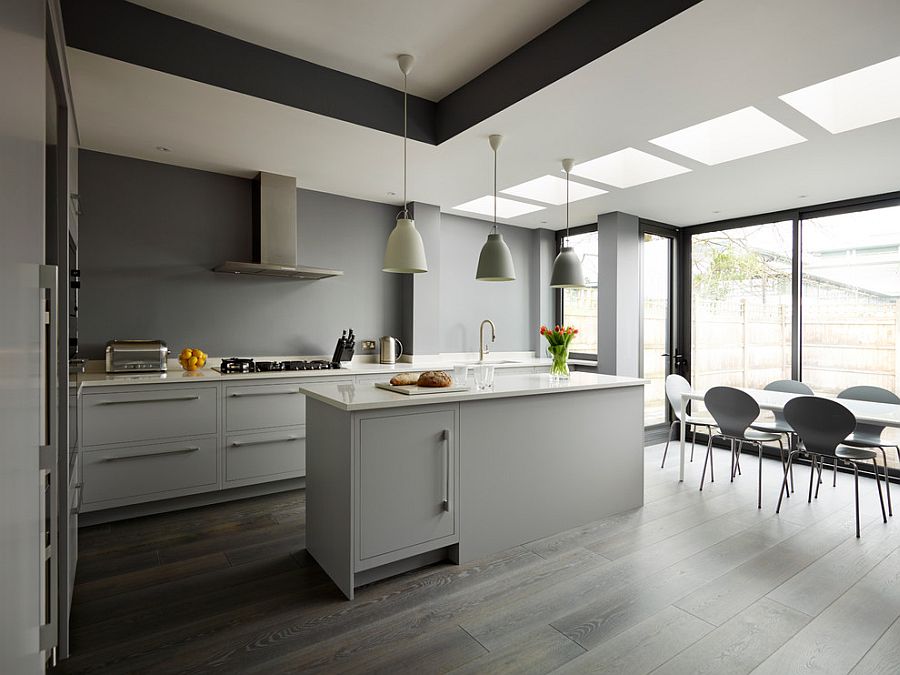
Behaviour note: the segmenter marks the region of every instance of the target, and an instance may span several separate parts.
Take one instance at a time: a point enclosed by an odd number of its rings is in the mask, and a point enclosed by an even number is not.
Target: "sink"
[[[522,361],[510,360],[486,360],[482,362],[476,361],[475,364],[483,363],[490,365],[513,364],[519,364],[523,363]]]

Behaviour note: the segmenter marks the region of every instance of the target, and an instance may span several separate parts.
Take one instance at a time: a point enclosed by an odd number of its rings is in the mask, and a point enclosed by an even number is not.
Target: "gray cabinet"
[[[227,432],[297,425],[305,423],[305,397],[299,392],[300,384],[296,382],[288,383],[272,383],[241,386],[230,385],[225,387],[225,423]]]
[[[83,396],[82,447],[116,443],[146,441],[158,439],[205,435],[217,433],[217,391],[215,386],[203,387],[184,386],[168,387],[143,386],[126,392],[110,392],[90,393]]]
[[[260,433],[230,435],[226,437],[224,452],[225,487],[232,487],[305,476],[306,463],[305,451],[306,437],[306,426],[280,428]]]
[[[118,446],[114,448],[87,450],[81,453],[83,481],[83,502],[85,509],[107,508],[218,489],[217,455],[217,442],[215,436],[204,437],[144,445]]]
[[[359,527],[359,561],[367,561],[378,556],[395,554],[436,541],[442,541],[456,533],[456,508],[455,492],[457,481],[456,411],[452,408],[411,414],[370,417],[359,420],[357,511]]]

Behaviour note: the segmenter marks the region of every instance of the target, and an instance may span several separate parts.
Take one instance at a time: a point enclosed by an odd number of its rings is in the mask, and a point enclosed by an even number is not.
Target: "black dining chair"
[[[881,436],[886,427],[878,425],[857,423],[856,429],[849,437],[844,440],[844,445],[866,448],[877,448],[881,451],[883,462],[885,485],[889,515],[893,516],[889,475],[887,471],[886,447],[895,447],[900,460],[900,446],[885,443]],[[851,400],[900,405],[900,396],[889,390],[874,386],[855,386],[844,390],[837,395],[838,399]],[[833,480],[836,484],[836,465]]]
[[[829,458],[851,466],[854,474],[856,529],[856,538],[860,537],[858,462],[872,462],[884,523],[887,519],[877,465],[877,453],[871,449],[849,446],[842,443],[857,427],[856,419],[852,412],[836,401],[817,397],[800,397],[788,401],[783,410],[787,421],[799,436],[799,443],[788,455],[788,467],[785,471],[776,513],[780,512],[783,497],[787,487],[788,471],[798,453],[809,455],[811,461],[808,503],[812,500],[813,477],[825,458]],[[818,482],[815,490],[818,497]]]
[[[781,440],[780,433],[757,431],[750,427],[760,414],[760,408],[756,401],[746,392],[731,387],[717,386],[707,391],[704,397],[705,406],[715,421],[720,432],[711,434],[709,438],[700,489],[702,492],[705,476],[707,463],[710,462],[711,481],[713,480],[712,467],[712,441],[717,437],[730,441],[731,451],[731,479],[733,482],[737,463],[737,457],[744,443],[751,443],[757,446],[759,462],[758,495],[758,508],[761,508],[762,480],[762,443]]]
[[[776,433],[787,437],[789,450],[793,448],[795,437],[794,431],[786,421],[782,412],[772,411],[775,418],[773,422],[762,422],[751,425],[754,430]],[[807,385],[797,380],[786,379],[770,382],[764,388],[765,390],[802,395],[814,395],[813,390]],[[787,458],[781,441],[779,441],[780,451],[783,467],[785,467]],[[790,476],[790,491],[794,491],[793,472]]]

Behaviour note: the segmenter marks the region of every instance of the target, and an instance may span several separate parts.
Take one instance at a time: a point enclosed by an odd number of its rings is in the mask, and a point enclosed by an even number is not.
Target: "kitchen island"
[[[577,372],[569,380],[554,383],[547,374],[515,375],[496,379],[493,389],[408,396],[376,388],[373,383],[311,383],[302,387],[307,409],[307,549],[350,600],[358,586],[444,559],[463,563],[642,505],[643,499],[643,380]]]

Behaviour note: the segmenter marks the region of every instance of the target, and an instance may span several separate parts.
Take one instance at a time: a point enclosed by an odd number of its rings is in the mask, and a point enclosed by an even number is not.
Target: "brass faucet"
[[[484,338],[484,330],[485,324],[490,325],[491,331],[491,342],[494,342],[496,338],[496,332],[494,323],[490,319],[486,319],[481,322],[479,330],[480,355],[479,361],[483,362],[486,354],[489,354],[489,347]]]

